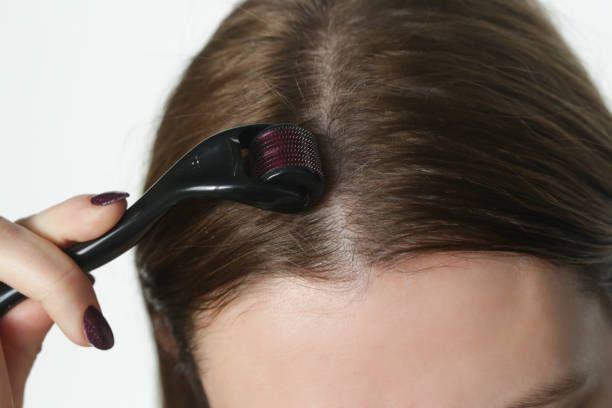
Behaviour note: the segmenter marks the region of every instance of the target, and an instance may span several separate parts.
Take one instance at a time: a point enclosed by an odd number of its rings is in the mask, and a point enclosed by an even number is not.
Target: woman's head
[[[147,306],[155,324],[164,393],[174,407],[202,403],[204,387],[214,406],[483,406],[506,403],[533,387],[575,370],[588,374],[583,390],[593,390],[612,367],[610,309],[612,285],[612,116],[583,68],[535,2],[526,1],[251,0],[236,8],[191,63],[169,101],[153,147],[146,188],[190,147],[219,130],[248,123],[295,122],[317,135],[327,182],[324,200],[304,214],[275,214],[236,203],[192,199],[171,210],[137,247],[137,259]]]

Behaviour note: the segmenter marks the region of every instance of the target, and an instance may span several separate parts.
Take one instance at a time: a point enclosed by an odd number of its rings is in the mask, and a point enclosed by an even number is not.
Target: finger
[[[39,302],[27,299],[17,305],[6,315],[0,321],[0,334],[5,352],[6,369],[10,379],[15,402],[18,406],[27,379],[36,358],[40,352],[44,338],[53,325],[52,320]]]
[[[21,361],[17,362],[12,360],[18,358],[21,360],[33,359],[41,350],[43,340],[53,324],[53,321],[40,303],[32,299],[27,298],[13,307],[9,312],[0,319],[0,337],[3,341],[5,348],[11,351],[7,357],[7,362],[12,379],[14,377],[11,368],[17,364],[23,365]],[[87,275],[87,277],[93,279],[93,275]]]
[[[98,195],[84,194],[73,197],[31,216],[20,219],[14,222],[25,227],[59,246],[64,247],[74,242],[83,242],[98,237],[114,226],[126,210],[128,193],[120,192],[109,192]],[[102,203],[105,205],[94,205],[92,202]]]
[[[6,314],[0,321],[0,338],[6,351],[5,355],[6,369],[11,382],[15,404],[20,407],[19,402],[22,397],[26,382],[33,365],[42,348],[43,340],[53,325],[53,321],[49,316],[40,303],[32,299],[26,299],[11,309],[11,313]]]
[[[0,336],[1,337],[6,349],[12,351],[7,357],[7,365],[11,366],[10,361],[13,356],[19,356],[34,357],[40,352],[42,343],[47,333],[53,325],[53,321],[40,303],[32,299],[25,299],[10,310],[0,321]]]
[[[68,338],[79,345],[88,346],[92,337],[84,334],[84,313],[91,304],[99,312],[100,307],[90,281],[80,269],[77,264],[55,245],[26,228],[0,217],[0,247],[2,251],[0,258],[0,280],[6,283],[30,298],[39,301],[51,318]],[[95,339],[105,343],[92,343],[99,348],[112,346],[112,332],[103,317],[94,313],[96,326],[90,326],[92,333],[99,332]]]
[[[12,396],[12,390],[11,385],[6,366],[5,361],[3,347],[1,339],[0,342],[0,408],[14,408],[14,404]]]

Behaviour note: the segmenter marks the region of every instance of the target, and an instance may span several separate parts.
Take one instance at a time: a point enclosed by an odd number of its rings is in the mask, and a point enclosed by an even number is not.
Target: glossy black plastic
[[[179,201],[192,197],[203,197],[236,201],[266,210],[287,213],[293,213],[305,210],[319,198],[323,191],[323,177],[321,172],[316,174],[299,167],[279,168],[263,180],[251,177],[242,155],[242,149],[247,149],[255,136],[272,126],[298,126],[290,124],[253,124],[224,130],[206,139],[183,156],[156,181],[133,205],[129,207],[115,227],[99,238],[76,244],[63,250],[87,273],[110,261],[134,246],[156,221]],[[0,282],[0,317],[25,297],[18,291]]]

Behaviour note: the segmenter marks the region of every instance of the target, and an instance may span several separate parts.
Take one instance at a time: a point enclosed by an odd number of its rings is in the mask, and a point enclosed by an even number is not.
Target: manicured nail
[[[110,349],[114,344],[114,338],[113,333],[108,323],[99,310],[92,305],[89,305],[84,314],[83,327],[85,334],[89,342],[98,349],[105,350]]]
[[[115,191],[109,191],[111,192],[106,192],[92,196],[90,200],[93,205],[104,206],[114,203],[123,199],[129,196],[129,193],[125,192]]]

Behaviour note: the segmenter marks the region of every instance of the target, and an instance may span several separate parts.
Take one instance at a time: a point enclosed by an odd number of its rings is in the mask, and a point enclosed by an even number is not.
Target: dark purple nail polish
[[[125,192],[113,191],[109,191],[111,192],[106,192],[92,196],[90,200],[93,205],[104,206],[114,203],[123,199],[129,196],[129,193]]]
[[[91,281],[92,285],[95,283],[95,277],[89,273],[87,273],[85,274],[87,278]]]
[[[114,338],[113,333],[108,323],[99,310],[92,305],[89,305],[84,314],[83,327],[85,334],[90,343],[98,349],[105,350],[110,349],[114,344]]]

